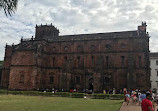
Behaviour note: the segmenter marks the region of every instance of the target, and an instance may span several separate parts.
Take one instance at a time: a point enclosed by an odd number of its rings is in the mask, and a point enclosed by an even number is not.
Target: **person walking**
[[[143,99],[141,106],[142,110],[143,111],[153,111],[153,106],[151,100],[150,102],[151,98],[151,94],[150,93],[146,93],[146,99]]]
[[[138,101],[140,107],[142,101],[141,98],[141,92],[138,92]]]
[[[125,94],[127,105],[128,105],[130,101],[130,92],[128,91],[126,95]]]
[[[140,101],[141,99],[140,103],[140,105],[145,98],[146,100],[146,95],[144,90],[143,92],[140,96]]]
[[[123,89],[124,95],[124,100],[126,103],[126,96],[125,96],[127,93],[127,89],[125,88]]]

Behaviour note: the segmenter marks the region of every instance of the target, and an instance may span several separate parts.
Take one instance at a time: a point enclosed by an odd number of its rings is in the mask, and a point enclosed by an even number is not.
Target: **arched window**
[[[111,80],[111,75],[112,74],[109,73],[105,74],[104,79],[104,84],[110,84]]]
[[[127,47],[126,46],[123,42],[120,47],[123,48]]]
[[[67,51],[68,49],[67,45],[66,47],[65,45],[64,50]]]
[[[76,50],[80,52],[83,51],[83,47],[79,45],[77,48],[78,49]]]
[[[110,82],[110,78],[108,77],[103,78],[105,79],[105,84],[109,84]]]
[[[110,44],[106,44],[105,46],[107,50],[110,50],[111,49],[111,45]]]
[[[53,47],[52,50],[55,51],[56,51],[56,47]]]
[[[93,50],[93,52],[96,48],[96,46],[95,45],[91,45],[91,50]]]
[[[52,74],[50,77],[50,84],[54,84],[54,76]]]
[[[79,46],[77,48],[79,52],[81,50],[81,46]]]
[[[80,84],[80,76],[76,76],[75,81],[76,79],[76,84]]]

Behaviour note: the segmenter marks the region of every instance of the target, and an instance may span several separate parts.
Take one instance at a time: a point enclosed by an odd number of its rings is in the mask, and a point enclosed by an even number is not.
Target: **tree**
[[[1,61],[0,59],[0,68],[2,66],[4,61]]]
[[[17,6],[18,0],[0,0],[0,10],[4,10],[6,16],[10,15],[10,16],[15,13],[15,12],[17,8]]]

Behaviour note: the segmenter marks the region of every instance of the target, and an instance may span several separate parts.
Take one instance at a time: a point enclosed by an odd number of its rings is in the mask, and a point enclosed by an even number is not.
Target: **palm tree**
[[[4,10],[6,16],[10,15],[11,16],[14,12],[15,14],[15,12],[17,8],[17,6],[18,0],[0,0],[0,10]]]

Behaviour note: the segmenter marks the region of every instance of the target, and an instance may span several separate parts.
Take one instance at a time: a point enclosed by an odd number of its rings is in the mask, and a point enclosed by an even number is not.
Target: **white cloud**
[[[11,17],[6,17],[2,11],[0,11],[0,40],[1,38],[0,45],[0,60],[2,60],[4,56],[5,45],[6,43],[10,44],[15,43],[15,44],[19,43],[21,37],[27,38],[31,38],[31,36],[35,34],[35,25],[45,24],[49,24],[51,23],[57,27],[60,31],[60,35],[71,34],[92,33],[96,33],[117,31],[132,30],[136,30],[138,25],[143,21],[147,21],[148,29],[150,36],[151,34],[150,43],[150,51],[158,51],[157,39],[158,33],[158,22],[157,24],[158,16],[158,6],[157,8],[158,1],[156,0],[98,0],[19,0],[17,12]]]

